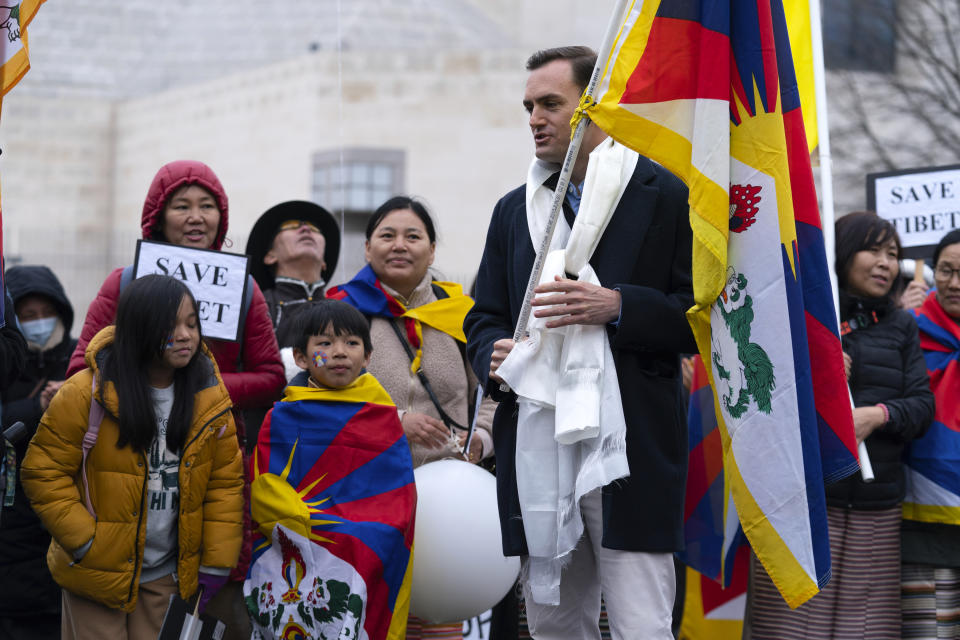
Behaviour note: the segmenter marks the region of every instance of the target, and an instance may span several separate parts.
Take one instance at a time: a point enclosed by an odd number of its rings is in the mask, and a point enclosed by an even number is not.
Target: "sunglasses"
[[[320,229],[314,224],[305,220],[288,220],[279,225],[278,231],[295,230],[305,226],[312,232],[321,233]]]

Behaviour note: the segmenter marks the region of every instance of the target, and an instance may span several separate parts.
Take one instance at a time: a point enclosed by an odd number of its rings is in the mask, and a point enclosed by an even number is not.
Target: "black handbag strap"
[[[436,396],[428,379],[423,371],[421,366],[416,372],[420,381],[438,412],[441,420],[448,428],[454,428],[466,431],[468,429],[457,422],[445,412]],[[415,359],[415,355],[409,343],[394,320],[388,318],[388,323],[394,331],[412,363]]]

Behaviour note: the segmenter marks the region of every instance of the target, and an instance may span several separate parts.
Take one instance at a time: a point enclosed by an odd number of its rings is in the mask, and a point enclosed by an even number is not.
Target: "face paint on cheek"
[[[327,359],[327,357],[325,353],[321,351],[316,351],[313,355],[314,366],[319,368],[325,366]]]
[[[174,338],[173,334],[169,334],[167,338],[166,343],[163,345],[162,350],[166,350],[173,349],[174,345]]]

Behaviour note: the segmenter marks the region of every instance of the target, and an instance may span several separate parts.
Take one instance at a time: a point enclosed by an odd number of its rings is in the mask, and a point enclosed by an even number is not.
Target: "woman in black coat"
[[[814,598],[790,612],[768,578],[755,572],[751,638],[840,640],[844,639],[899,640],[901,636],[900,590],[900,532],[906,475],[900,458],[906,443],[924,434],[933,418],[935,408],[914,317],[896,304],[901,246],[895,227],[872,212],[855,212],[840,218],[836,224],[836,271],[838,277],[842,343],[846,371],[854,406],[853,415],[857,441],[865,441],[876,479],[867,484],[858,473],[825,487],[833,574],[830,581]]]
[[[44,266],[16,266],[6,270],[5,279],[28,350],[25,364],[18,378],[2,395],[2,425],[4,429],[21,420],[28,431],[15,445],[16,462],[21,461],[43,413],[64,379],[70,356],[77,343],[70,335],[74,312],[61,284],[51,270]],[[9,640],[60,638],[60,589],[50,576],[45,559],[50,537],[32,510],[19,482],[19,465],[17,465],[16,485],[11,504],[4,502],[0,518],[0,636]]]

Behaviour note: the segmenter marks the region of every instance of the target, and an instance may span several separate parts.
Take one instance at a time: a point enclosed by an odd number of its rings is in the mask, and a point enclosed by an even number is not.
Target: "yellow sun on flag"
[[[251,515],[258,524],[258,529],[267,540],[260,546],[265,547],[270,545],[274,525],[279,524],[310,540],[333,543],[333,541],[313,532],[312,528],[317,525],[336,524],[337,520],[322,520],[314,518],[315,514],[324,513],[320,506],[329,500],[329,496],[311,501],[306,500],[316,485],[322,481],[326,473],[299,491],[287,481],[297,447],[297,440],[292,448],[284,469],[280,475],[269,473],[259,473],[258,457],[260,452],[255,451],[254,469],[255,477],[251,485]]]

